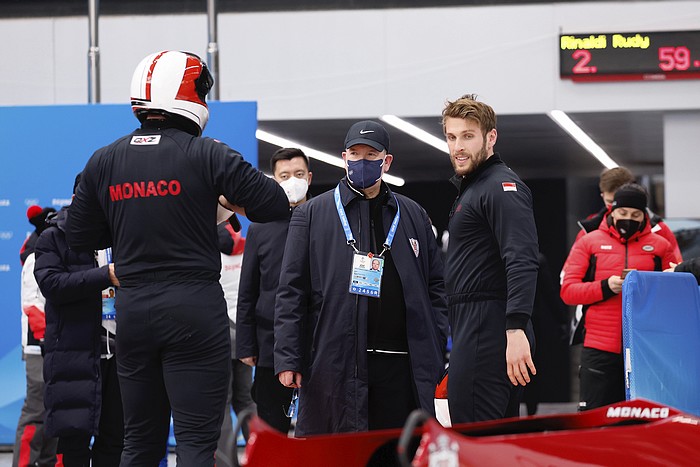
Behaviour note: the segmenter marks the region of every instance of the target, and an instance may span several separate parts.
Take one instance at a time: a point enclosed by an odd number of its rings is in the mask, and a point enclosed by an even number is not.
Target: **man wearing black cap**
[[[335,188],[301,205],[294,211],[289,228],[276,300],[274,365],[280,381],[285,387],[300,388],[296,435],[358,431],[400,427],[413,409],[419,407],[434,414],[434,391],[442,373],[447,330],[446,308],[441,258],[427,213],[412,200],[392,192],[381,179],[392,163],[389,135],[382,125],[371,121],[363,121],[353,125],[346,135],[343,156],[347,175]],[[372,268],[373,260],[379,260],[379,270]]]
[[[564,265],[562,276],[561,298],[569,305],[582,304],[586,307],[585,331],[579,375],[580,381],[580,395],[579,410],[587,410],[625,400],[624,369],[622,351],[622,299],[620,294],[626,273],[632,269],[644,271],[659,271],[669,268],[675,257],[671,244],[664,238],[652,232],[647,211],[647,196],[644,188],[636,184],[630,183],[622,186],[615,193],[610,212],[599,229],[585,235],[575,243]]]

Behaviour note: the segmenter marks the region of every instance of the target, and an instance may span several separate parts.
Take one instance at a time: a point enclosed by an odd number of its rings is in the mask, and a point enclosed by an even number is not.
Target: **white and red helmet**
[[[132,109],[137,118],[142,121],[150,111],[160,111],[181,116],[195,123],[199,129],[200,135],[208,121],[209,113],[205,98],[213,84],[213,79],[204,62],[197,56],[191,53],[174,51],[162,51],[148,56],[139,63],[134,72],[131,84],[131,99]]]

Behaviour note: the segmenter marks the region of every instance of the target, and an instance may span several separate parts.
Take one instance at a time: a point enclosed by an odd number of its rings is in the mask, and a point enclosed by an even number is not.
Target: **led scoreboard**
[[[673,31],[671,32],[646,32],[583,34],[568,34],[560,35],[560,78],[576,81],[668,80],[673,79],[700,79],[700,31]]]

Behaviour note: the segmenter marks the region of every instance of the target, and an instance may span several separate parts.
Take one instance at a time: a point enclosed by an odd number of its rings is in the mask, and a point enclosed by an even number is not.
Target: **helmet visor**
[[[205,102],[205,98],[206,96],[213,86],[214,80],[205,63],[199,56],[190,52],[182,52],[190,56],[196,58],[200,62],[202,69],[200,75],[194,81],[195,90],[198,96],[202,102]]]

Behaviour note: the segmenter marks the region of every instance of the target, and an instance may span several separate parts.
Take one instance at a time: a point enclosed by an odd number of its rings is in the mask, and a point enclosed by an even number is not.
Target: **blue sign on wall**
[[[79,105],[81,106],[0,107],[0,229],[0,382],[0,444],[13,444],[16,426],[25,393],[24,365],[21,360],[20,303],[20,270],[19,251],[26,237],[33,229],[26,216],[27,208],[32,205],[49,206],[59,209],[70,202],[75,175],[80,171],[95,150],[136,129],[140,125],[132,114],[129,105]],[[257,167],[257,142],[255,136],[257,125],[257,106],[255,102],[228,103],[214,102],[210,104],[210,120],[204,134],[224,142],[241,153],[252,164]],[[242,218],[243,229],[248,226]]]

